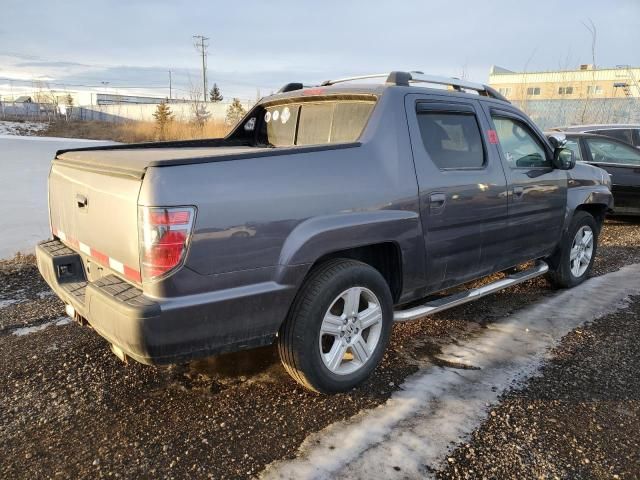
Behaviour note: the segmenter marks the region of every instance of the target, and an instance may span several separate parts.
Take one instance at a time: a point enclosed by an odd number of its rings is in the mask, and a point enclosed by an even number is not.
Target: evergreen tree
[[[220,90],[216,83],[215,82],[209,94],[211,103],[212,102],[219,102],[223,100],[223,96],[221,95]]]
[[[160,139],[163,140],[165,137],[167,128],[169,124],[173,119],[173,114],[166,100],[157,105],[156,111],[153,114],[153,116],[157,125]]]
[[[228,108],[226,114],[226,123],[230,125],[234,125],[238,123],[246,113],[246,111],[242,104],[238,98],[234,98],[231,105],[230,104]]]

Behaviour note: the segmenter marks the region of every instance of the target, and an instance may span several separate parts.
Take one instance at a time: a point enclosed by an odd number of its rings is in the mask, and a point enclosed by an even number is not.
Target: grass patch
[[[224,137],[230,130],[230,126],[222,121],[209,121],[202,127],[189,123],[173,121],[165,127],[164,138],[160,138],[160,133],[156,122],[130,121],[117,123],[94,121],[73,121],[56,121],[49,124],[48,128],[37,133],[41,136],[103,140],[108,140],[125,143],[131,143],[164,140],[183,140]]]

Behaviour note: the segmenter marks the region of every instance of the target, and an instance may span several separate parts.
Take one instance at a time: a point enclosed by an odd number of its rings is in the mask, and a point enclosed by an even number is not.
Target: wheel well
[[[600,228],[603,223],[607,212],[607,206],[603,204],[582,204],[577,207],[575,211],[584,211],[592,215]]]
[[[342,258],[356,260],[368,264],[380,272],[389,286],[394,302],[399,299],[402,289],[402,268],[401,253],[399,248],[395,243],[389,242],[374,244],[336,251],[323,256],[316,261],[312,267],[313,268],[328,260]]]

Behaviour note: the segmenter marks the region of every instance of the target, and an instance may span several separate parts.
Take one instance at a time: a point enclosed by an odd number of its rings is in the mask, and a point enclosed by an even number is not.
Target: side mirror
[[[549,135],[547,137],[549,141],[554,149],[555,150],[559,148],[563,148],[566,144],[567,142],[566,135],[563,133],[559,132],[557,133],[553,133]]]
[[[574,152],[570,149],[561,147],[557,147],[554,151],[554,155],[553,162],[555,168],[562,170],[569,170],[574,168],[576,164],[576,160]]]

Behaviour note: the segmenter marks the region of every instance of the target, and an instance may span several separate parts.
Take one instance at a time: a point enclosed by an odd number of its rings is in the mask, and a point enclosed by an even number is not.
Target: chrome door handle
[[[524,188],[521,186],[514,186],[512,190],[514,197],[515,197],[519,198],[523,196],[524,192]]]
[[[429,197],[430,213],[437,214],[441,213],[445,206],[446,202],[446,195],[443,193],[437,192],[435,193],[431,193]]]
[[[79,208],[83,208],[87,206],[88,202],[88,200],[86,196],[79,194],[77,194],[76,197],[77,207]]]

